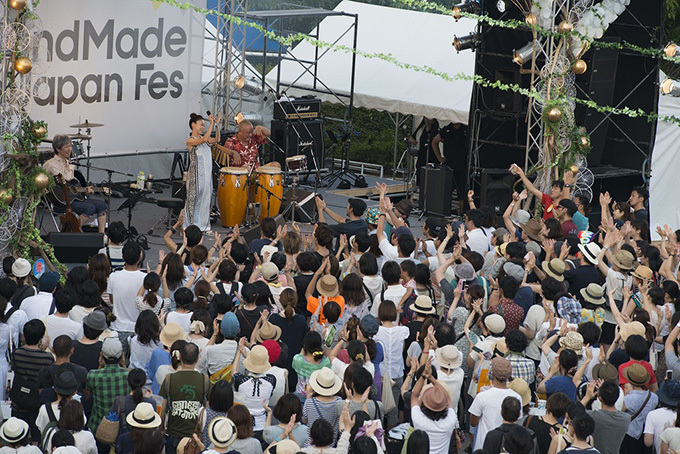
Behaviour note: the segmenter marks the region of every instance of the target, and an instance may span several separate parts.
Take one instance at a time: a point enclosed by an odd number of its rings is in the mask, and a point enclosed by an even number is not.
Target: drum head
[[[230,174],[241,175],[246,174],[248,173],[247,169],[240,167],[223,167],[220,169],[220,173]]]
[[[301,161],[306,160],[306,155],[296,155],[286,158],[286,159],[287,164],[289,162]]]
[[[265,174],[280,174],[282,173],[281,169],[275,167],[269,166],[262,166],[255,170],[256,173]]]

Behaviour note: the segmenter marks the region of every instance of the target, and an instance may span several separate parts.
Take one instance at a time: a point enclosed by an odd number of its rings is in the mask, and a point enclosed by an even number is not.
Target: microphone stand
[[[86,166],[88,169],[88,176],[90,169],[102,171],[107,172],[108,175],[107,180],[108,191],[107,198],[107,223],[111,222],[110,221],[111,204],[112,182],[112,176],[114,173],[120,175],[131,177],[134,177],[134,175],[127,173],[106,168],[97,167],[90,164],[88,158],[88,162]],[[76,165],[80,167],[82,165],[78,162],[80,158],[75,158],[74,160]]]

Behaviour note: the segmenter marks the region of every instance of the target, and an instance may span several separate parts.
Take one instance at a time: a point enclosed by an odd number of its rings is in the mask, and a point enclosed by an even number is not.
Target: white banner
[[[162,3],[145,0],[50,0],[40,2],[37,12],[44,28],[40,54],[48,61],[35,66],[46,68],[46,73],[33,75],[37,80],[31,117],[36,120],[47,120],[50,138],[59,133],[73,134],[79,131],[68,126],[87,120],[91,123],[101,123],[106,126],[92,129],[92,156],[114,155],[121,153],[184,149],[189,132],[188,120],[190,112],[199,111],[205,18],[201,15]],[[193,0],[200,6],[205,7],[205,0]]]

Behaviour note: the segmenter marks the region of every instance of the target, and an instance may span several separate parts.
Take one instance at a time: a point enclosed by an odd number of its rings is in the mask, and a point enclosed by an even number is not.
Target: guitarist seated
[[[71,140],[67,135],[59,134],[54,136],[52,144],[55,156],[42,165],[48,172],[54,176],[61,175],[66,182],[72,181],[76,178],[74,167],[69,161],[72,150],[72,144]],[[104,200],[90,199],[72,200],[71,205],[72,211],[79,215],[80,226],[82,227],[92,217],[96,215],[98,220],[98,228],[100,233],[105,233],[107,204]],[[90,194],[94,192],[93,186],[87,186],[87,193]]]

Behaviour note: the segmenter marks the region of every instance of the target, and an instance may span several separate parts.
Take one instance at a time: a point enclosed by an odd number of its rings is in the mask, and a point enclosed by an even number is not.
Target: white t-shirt
[[[367,287],[371,294],[370,298],[372,302],[376,295],[379,295],[383,288],[383,282],[382,278],[379,274],[374,276],[363,276],[363,284]]]
[[[483,256],[490,250],[490,245],[489,238],[481,228],[476,228],[467,232],[468,241],[467,239],[466,243],[467,247],[472,251],[477,252]]]
[[[140,312],[136,306],[136,297],[146,274],[139,270],[133,271],[123,270],[112,272],[108,280],[107,292],[111,295],[113,306],[113,312],[117,319],[112,323],[112,327],[115,331],[122,332],[134,332],[135,324]]]
[[[398,378],[403,376],[404,368],[403,355],[404,343],[410,334],[409,328],[405,326],[399,326],[389,327],[380,326],[378,331],[374,338],[375,342],[382,342],[384,353],[384,359],[380,366],[381,372],[384,374],[386,367],[391,377]]]
[[[539,337],[539,331],[545,319],[545,310],[541,304],[537,304],[530,307],[524,320],[523,325],[525,327],[535,331],[535,336],[529,343],[525,351],[527,357],[536,360],[540,359],[541,346],[543,341],[543,339]]]
[[[146,345],[142,344],[138,339],[136,334],[129,339],[130,357],[130,369],[138,368],[143,370],[147,370],[147,365],[154,350],[158,348],[163,348],[163,345],[159,342],[152,341]]]
[[[69,318],[74,321],[78,323],[82,323],[84,318],[92,313],[95,308],[86,308],[79,305],[75,305],[69,312]]]
[[[671,427],[664,430],[661,436],[661,441],[665,442],[668,446],[668,448],[674,452],[680,451],[680,428],[676,427]]]
[[[437,363],[437,373],[438,381],[446,385],[451,391],[453,399],[454,408],[457,408],[458,401],[460,397],[463,383],[465,375],[464,370],[460,367],[455,369],[449,374],[443,373]]]
[[[19,308],[24,311],[27,317],[27,321],[30,320],[36,319],[44,321],[47,316],[51,308],[53,300],[53,294],[48,292],[42,292],[42,291],[35,295],[24,299]]]
[[[188,334],[190,332],[191,318],[194,312],[182,313],[181,313],[175,311],[167,313],[165,324],[172,323],[176,323],[180,325]]]
[[[644,434],[654,434],[654,442],[655,452],[659,453],[660,451],[661,436],[664,430],[670,427],[674,427],[676,418],[676,412],[666,407],[663,407],[650,411],[647,415],[644,428]]]
[[[458,425],[458,419],[455,411],[450,408],[446,417],[437,421],[434,421],[425,416],[419,406],[414,406],[411,410],[411,418],[413,427],[417,430],[422,430],[428,433],[429,441],[429,454],[447,454],[449,451],[449,447],[452,432]]]
[[[13,339],[15,345],[19,347],[19,336],[23,331],[24,326],[28,320],[27,314],[21,309],[18,309],[12,313],[12,314],[6,322],[10,326]],[[12,306],[8,304],[5,311],[5,316]]]
[[[82,430],[77,432],[72,432],[75,442],[75,447],[79,450],[81,454],[97,454],[97,450],[96,443],[94,436],[90,431],[86,430]],[[52,452],[52,442],[51,437],[47,445],[47,452]]]
[[[45,405],[44,403],[39,409],[38,415],[35,422],[37,429],[42,433],[49,422],[50,422]],[[54,416],[58,420],[60,416],[60,410],[57,402],[51,403]],[[84,416],[85,425],[87,425],[87,418],[88,417]]]
[[[477,394],[472,403],[469,409],[470,414],[480,417],[475,442],[474,450],[482,448],[486,434],[490,431],[501,425],[503,422],[501,414],[501,406],[504,399],[509,396],[513,396],[521,402],[521,397],[514,391],[510,389],[503,389],[492,387]]]
[[[395,284],[387,287],[384,292],[384,300],[381,296],[381,292],[377,293],[373,300],[373,304],[370,310],[370,314],[373,315],[377,320],[379,312],[379,307],[382,302],[389,300],[393,302],[397,308],[402,298],[407,290],[405,287],[400,284]]]
[[[15,449],[7,446],[0,448],[0,454],[43,454],[39,447],[28,444],[30,445],[20,447]]]
[[[52,346],[54,341],[58,336],[65,335],[69,336],[73,340],[80,339],[83,335],[83,325],[74,321],[67,317],[60,317],[54,314],[53,314],[46,317],[45,321],[46,333],[50,340],[50,347]]]
[[[630,288],[632,284],[632,275],[625,276],[621,273],[610,268],[609,268],[606,275],[605,286],[606,290],[613,293],[613,298],[618,301],[623,300],[623,290],[624,286]],[[608,305],[605,305],[605,321],[614,325],[616,322],[610,310]]]
[[[345,371],[349,366],[349,364],[344,362],[337,358],[334,358],[332,362],[332,369],[335,374],[339,377],[344,380]],[[371,373],[371,376],[374,376],[375,372],[375,367],[373,363],[367,360],[363,365],[364,368]]]

